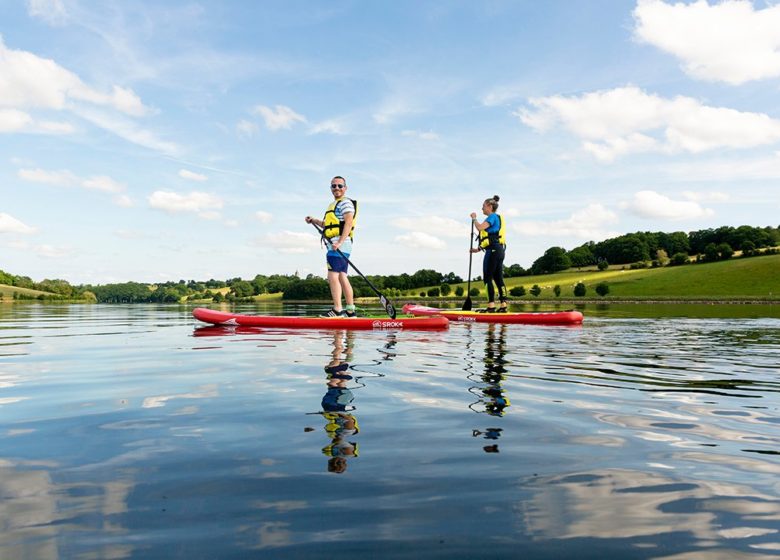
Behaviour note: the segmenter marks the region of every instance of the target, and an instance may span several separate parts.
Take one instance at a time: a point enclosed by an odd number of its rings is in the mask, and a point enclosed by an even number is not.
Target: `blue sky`
[[[353,259],[365,274],[394,274],[426,268],[467,276],[469,214],[496,193],[508,225],[508,262],[528,266],[550,246],[574,247],[632,231],[688,231],[724,225],[777,226],[780,222],[780,5],[762,1],[688,2],[591,0],[541,1],[247,2],[0,0],[0,269],[38,279],[61,278],[76,283],[251,277],[259,273],[325,274],[324,257],[306,215],[321,215],[330,200],[329,179],[343,174],[361,207]]]

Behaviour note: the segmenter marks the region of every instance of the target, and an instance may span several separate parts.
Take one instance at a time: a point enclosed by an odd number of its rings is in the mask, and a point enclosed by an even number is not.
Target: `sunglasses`
[[[342,189],[346,187],[346,185],[335,184],[331,184],[330,187],[332,189]]]

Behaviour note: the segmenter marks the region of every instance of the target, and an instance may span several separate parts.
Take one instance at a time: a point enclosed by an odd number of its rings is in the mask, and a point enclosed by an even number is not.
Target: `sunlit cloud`
[[[689,200],[675,200],[651,190],[635,192],[633,199],[629,202],[625,202],[620,205],[633,213],[643,218],[676,221],[711,216],[715,214],[712,209],[704,208],[697,202]]]
[[[511,102],[523,97],[528,90],[528,86],[516,85],[510,85],[506,86],[499,86],[494,88],[486,94],[482,96],[481,101],[483,105],[489,107],[505,105]]]
[[[422,140],[430,141],[439,140],[439,135],[431,131],[404,130],[402,133],[403,136],[418,138]]]
[[[68,15],[62,0],[27,0],[27,7],[29,15],[34,18],[38,18],[53,26],[60,26],[67,22]]]
[[[242,119],[236,125],[236,131],[240,137],[249,138],[253,137],[257,133],[259,129],[258,125],[248,120]]]
[[[148,197],[148,203],[151,208],[162,210],[170,214],[183,213],[193,213],[204,219],[211,220],[215,220],[220,218],[220,213],[218,212],[224,205],[223,200],[219,197],[215,195],[203,192],[193,191],[186,194],[181,194],[169,191],[156,191]]]
[[[27,51],[8,49],[0,35],[0,103],[6,107],[19,108],[30,107],[57,110],[69,109],[69,103],[79,101],[109,107],[131,116],[144,116],[152,111],[141,103],[141,99],[131,90],[114,85],[109,93],[102,92],[88,86],[75,74],[59,65],[53,60],[40,57]]]
[[[345,122],[341,119],[329,119],[315,124],[311,127],[308,133],[313,135],[316,134],[325,134],[343,135],[347,133]]]
[[[94,125],[110,132],[127,141],[157,152],[172,156],[178,156],[183,150],[175,143],[161,139],[153,132],[139,126],[136,122],[118,115],[111,114],[101,111],[75,105],[71,110],[80,117]]]
[[[255,218],[262,223],[266,224],[271,222],[273,218],[272,214],[266,211],[258,211],[256,212],[255,213]]]
[[[413,231],[407,234],[403,234],[395,237],[395,242],[409,248],[413,248],[437,250],[441,250],[446,248],[446,243],[437,237],[421,231]]]
[[[122,183],[108,176],[101,175],[84,178],[80,177],[68,170],[59,170],[53,171],[36,168],[34,169],[22,169],[18,170],[17,175],[20,179],[30,182],[46,184],[61,187],[76,187],[108,193],[122,193],[126,190],[126,186]],[[121,206],[123,202],[116,202]]]
[[[133,200],[128,196],[124,194],[121,194],[114,197],[113,201],[116,206],[128,208],[134,206]]]
[[[106,192],[115,193],[121,192],[125,189],[124,185],[107,176],[97,176],[83,180],[81,184],[84,188]]]
[[[548,221],[521,221],[511,226],[512,230],[527,236],[548,236],[552,237],[569,236],[585,239],[600,240],[619,235],[619,233],[608,229],[608,226],[615,224],[619,221],[617,214],[600,204],[592,203],[586,207],[573,213],[567,219]]]
[[[272,131],[276,131],[282,129],[291,129],[296,122],[306,123],[307,121],[305,117],[295,112],[289,107],[282,105],[277,105],[273,108],[262,105],[258,105],[251,110],[251,114],[262,117],[267,128]]]
[[[710,3],[705,0],[688,3],[677,2],[668,4],[661,0],[639,0],[633,14],[636,23],[635,34],[638,40],[652,45],[678,58],[681,62],[683,70],[692,77],[703,80],[725,82],[733,85],[780,76],[780,5],[770,5],[763,8],[755,8],[752,2],[741,0],[728,0]]]
[[[684,191],[680,193],[684,198],[690,201],[705,203],[708,202],[725,202],[731,199],[730,194],[716,191],[697,192],[695,191]]]
[[[185,179],[198,182],[203,182],[208,180],[208,177],[206,175],[190,171],[185,169],[181,169],[178,173],[178,176]]]
[[[307,253],[316,250],[320,247],[320,237],[312,234],[285,230],[280,232],[270,233],[252,241],[252,245],[271,249],[283,254],[298,254]]]
[[[707,106],[692,98],[680,96],[670,99],[647,93],[632,85],[611,90],[588,93],[580,96],[557,96],[530,99],[528,107],[519,109],[515,114],[525,124],[540,132],[546,132],[556,127],[564,128],[581,140],[583,149],[602,161],[609,162],[618,157],[632,153],[653,152],[677,153],[682,152],[697,153],[720,148],[743,149],[780,142],[780,121],[760,113],[742,112],[727,108]]]
[[[450,218],[445,218],[437,216],[426,216],[424,217],[403,217],[399,218],[393,222],[396,226],[406,230],[425,233],[434,236],[458,238],[462,238],[468,236],[470,225],[466,220],[460,222]]]
[[[37,229],[26,224],[9,214],[0,212],[0,234],[10,233],[21,234],[31,234],[36,233]]]

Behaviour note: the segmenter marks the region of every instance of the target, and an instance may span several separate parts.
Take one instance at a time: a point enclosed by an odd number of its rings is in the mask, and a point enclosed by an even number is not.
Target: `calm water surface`
[[[586,321],[580,328],[457,324],[442,332],[232,330],[198,325],[184,306],[0,305],[0,558],[673,558],[678,559],[779,558],[780,546],[780,319],[748,316],[732,318],[733,310],[693,317],[689,311],[634,318],[621,308],[586,309]]]

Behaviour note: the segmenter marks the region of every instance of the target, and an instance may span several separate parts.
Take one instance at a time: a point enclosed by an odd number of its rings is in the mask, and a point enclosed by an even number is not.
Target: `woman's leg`
[[[503,248],[494,252],[494,259],[495,259],[493,276],[496,285],[498,289],[499,299],[502,308],[506,308],[508,296],[503,274],[503,264],[505,256],[505,251]]]
[[[495,308],[495,290],[493,284],[493,275],[494,271],[493,264],[493,251],[489,248],[485,250],[485,254],[483,262],[483,280],[487,289],[488,301],[487,308]]]

